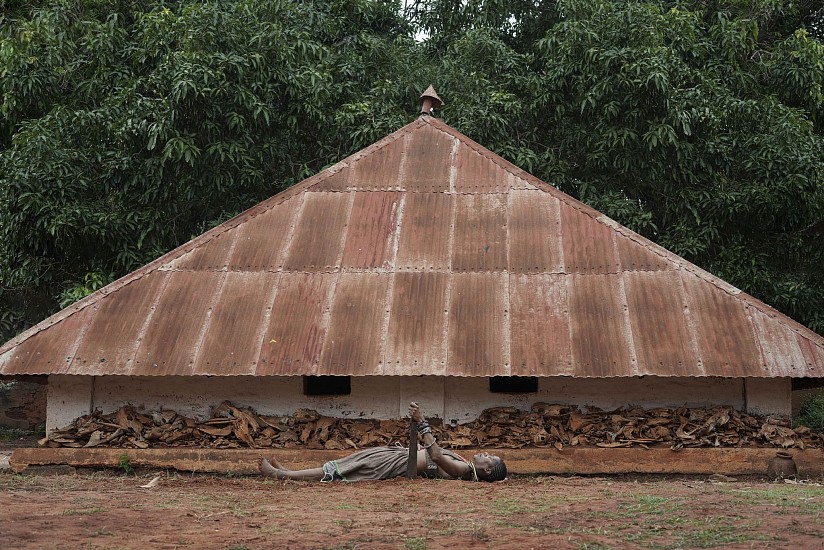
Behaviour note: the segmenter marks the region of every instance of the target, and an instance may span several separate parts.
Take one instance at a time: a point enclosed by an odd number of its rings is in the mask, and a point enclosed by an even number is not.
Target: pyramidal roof
[[[0,374],[169,375],[387,375],[624,377],[642,375],[702,377],[824,377],[824,338],[737,289],[528,174],[435,118],[425,115],[382,140],[297,185],[269,199],[43,321],[0,347]]]

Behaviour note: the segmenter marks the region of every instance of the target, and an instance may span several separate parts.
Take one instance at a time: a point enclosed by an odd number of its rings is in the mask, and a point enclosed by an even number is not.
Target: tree
[[[811,1],[745,0],[613,2],[602,0],[422,0],[414,4],[364,0],[173,2],[98,0],[62,0],[40,4],[18,3],[6,10],[0,32],[0,327],[9,335],[267,197],[397,129],[415,116],[417,94],[432,82],[447,102],[441,113],[446,122],[525,169],[816,329],[824,332],[824,252],[817,230],[824,218],[822,152],[824,63],[820,7]]]
[[[353,128],[340,127],[355,91],[371,84],[397,50],[412,40],[393,2],[350,1],[344,2],[241,1],[233,2],[137,2],[60,0],[27,10],[18,9],[0,30],[0,114],[0,276],[3,282],[0,321],[7,335],[119,277],[346,154],[341,143],[352,142]]]

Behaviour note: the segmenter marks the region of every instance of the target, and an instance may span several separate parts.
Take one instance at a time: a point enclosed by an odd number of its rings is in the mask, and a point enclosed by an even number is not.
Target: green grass
[[[31,430],[1,426],[0,427],[0,441],[12,441],[29,437],[42,437],[45,433],[45,427],[35,430]]]
[[[426,538],[422,537],[417,537],[404,540],[404,548],[407,550],[425,550],[427,547]]]

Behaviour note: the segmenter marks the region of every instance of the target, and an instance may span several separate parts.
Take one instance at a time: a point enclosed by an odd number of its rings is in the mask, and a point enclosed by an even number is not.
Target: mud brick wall
[[[27,377],[21,380],[12,379],[8,380],[0,380],[0,426],[10,428],[29,430],[35,430],[46,424],[47,394],[47,377]]]

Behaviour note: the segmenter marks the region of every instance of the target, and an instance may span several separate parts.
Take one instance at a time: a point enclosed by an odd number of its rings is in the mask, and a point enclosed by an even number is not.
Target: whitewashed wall
[[[67,425],[76,418],[97,409],[109,414],[126,403],[146,410],[171,409],[188,416],[205,419],[213,408],[226,399],[238,406],[253,408],[261,414],[274,415],[290,414],[299,408],[313,409],[324,415],[351,418],[396,418],[405,416],[408,401],[418,401],[427,416],[443,418],[446,422],[456,424],[474,420],[486,407],[511,406],[527,411],[534,402],[556,403],[612,409],[625,405],[655,407],[728,405],[764,414],[789,415],[791,406],[791,379],[742,379],[637,377],[633,378],[583,379],[564,377],[539,379],[538,393],[518,394],[489,393],[487,378],[415,377],[352,377],[350,395],[330,397],[304,396],[302,377],[94,377],[70,375],[51,375],[49,379],[47,430]]]

